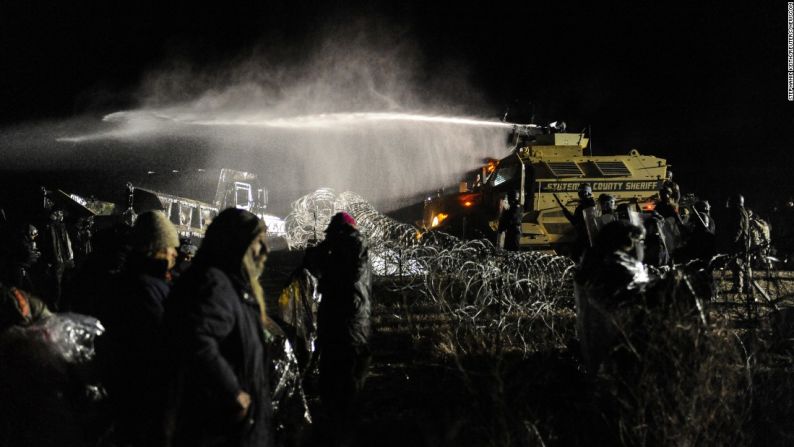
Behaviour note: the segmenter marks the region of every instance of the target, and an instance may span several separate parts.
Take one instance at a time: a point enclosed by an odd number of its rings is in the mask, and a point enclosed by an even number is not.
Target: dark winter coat
[[[321,346],[332,344],[360,346],[367,344],[370,332],[371,292],[372,286],[367,246],[360,233],[348,226],[327,234],[326,239],[311,251],[307,253],[307,267],[319,280],[318,288],[322,296],[318,312],[318,330],[319,342]]]
[[[143,445],[148,443],[140,436],[145,436],[156,427],[165,392],[164,385],[165,338],[163,324],[164,302],[171,288],[165,279],[167,267],[166,261],[150,260],[137,255],[130,258],[126,267],[117,279],[115,288],[108,290],[99,308],[99,318],[107,330],[97,342],[98,357],[104,373],[104,379],[117,420],[118,440]]]
[[[273,445],[271,428],[272,410],[270,395],[264,330],[258,305],[245,281],[237,275],[198,260],[182,276],[173,291],[166,306],[166,324],[174,363],[173,368],[172,398],[169,407],[167,422],[174,446],[250,446],[265,447]],[[244,420],[237,420],[240,409],[236,399],[241,390],[251,395],[251,405]]]

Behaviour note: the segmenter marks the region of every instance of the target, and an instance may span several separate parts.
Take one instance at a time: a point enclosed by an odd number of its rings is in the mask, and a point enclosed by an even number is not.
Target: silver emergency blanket
[[[52,315],[21,329],[27,336],[36,338],[48,344],[54,352],[58,354],[68,363],[86,363],[92,360],[95,355],[94,340],[105,331],[98,319],[89,316],[73,313],[62,313]]]
[[[271,348],[273,371],[273,384],[272,399],[274,415],[276,416],[277,428],[284,429],[287,422],[294,424],[290,416],[298,412],[305,423],[311,424],[312,420],[301,381],[302,377],[301,371],[289,340],[285,337],[279,337],[272,344]]]
[[[317,280],[307,269],[303,269],[296,273],[288,285],[282,291],[278,301],[278,317],[284,325],[284,329],[294,348],[294,353],[301,368],[305,368],[309,363],[316,350],[317,328],[317,310],[321,298],[317,288]]]

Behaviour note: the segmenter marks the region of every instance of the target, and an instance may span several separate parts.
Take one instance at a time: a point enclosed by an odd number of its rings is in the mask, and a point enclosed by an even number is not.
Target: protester
[[[710,206],[708,201],[699,201],[694,204],[694,211],[691,215],[686,225],[686,243],[676,252],[677,260],[690,262],[698,259],[706,264],[717,254],[717,250],[715,232],[715,223],[710,214]]]
[[[178,235],[174,226],[161,211],[149,211],[140,215],[134,225],[130,239],[131,251],[122,272],[100,306],[100,319],[107,330],[98,343],[100,361],[105,371],[105,382],[115,414],[115,441],[122,445],[145,446],[153,444],[152,436],[156,435],[164,395],[163,382],[163,366],[166,354],[163,322],[164,302],[170,290],[169,273],[175,264],[177,247],[179,243]]]
[[[264,323],[266,319],[264,296],[259,280],[268,253],[265,224],[253,214],[239,209],[226,209],[213,220],[191,266],[178,281],[166,303],[165,320],[172,362],[171,369],[170,397],[166,412],[166,440],[175,446],[250,446],[265,447],[273,445],[272,410]]]
[[[659,190],[659,198],[655,205],[654,210],[661,215],[664,219],[668,219],[672,218],[679,226],[683,226],[683,222],[678,211],[678,205],[673,196],[673,192],[668,188],[664,187]]]
[[[319,308],[318,323],[320,355],[320,394],[329,429],[325,430],[331,445],[341,445],[351,441],[356,420],[357,401],[365,382],[371,358],[369,346],[371,304],[370,299],[372,287],[367,247],[353,217],[346,213],[342,212],[333,216],[326,230],[325,240],[306,254],[306,266],[319,280],[319,290],[322,296]]]
[[[665,232],[666,222],[659,213],[653,211],[645,217],[643,224],[646,234],[644,263],[649,266],[660,267],[670,264],[672,260]]]
[[[615,221],[605,226],[598,234],[594,246],[585,253],[575,275],[575,290],[577,321],[577,329],[581,343],[583,359],[588,370],[593,373],[597,372],[600,365],[616,345],[616,341],[621,328],[615,326],[614,314],[622,308],[638,305],[645,289],[649,283],[649,275],[643,264],[644,232],[642,228],[623,221]]]
[[[584,216],[584,212],[589,208],[594,208],[596,204],[593,198],[592,187],[589,183],[583,183],[579,185],[578,192],[579,202],[575,209],[574,213],[571,213],[555,194],[554,196],[564,215],[573,226],[576,234],[576,239],[572,248],[571,257],[576,261],[578,261],[585,249],[591,245],[586,223]]]

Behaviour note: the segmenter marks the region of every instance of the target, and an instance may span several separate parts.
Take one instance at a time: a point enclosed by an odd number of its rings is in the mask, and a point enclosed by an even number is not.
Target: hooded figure
[[[104,374],[104,380],[114,412],[115,426],[115,441],[121,445],[151,445],[154,441],[147,437],[154,433],[165,391],[162,387],[163,364],[165,360],[165,338],[163,325],[164,303],[170,290],[169,271],[175,264],[176,248],[179,244],[176,228],[161,211],[150,211],[140,215],[132,229],[130,240],[131,250],[121,273],[113,280],[98,305],[99,317],[107,330],[97,342],[98,358]]]
[[[364,385],[371,356],[369,352],[371,276],[367,248],[352,216],[342,212],[333,216],[327,229],[325,240],[306,254],[306,268],[318,278],[321,299],[318,314],[318,339],[320,350],[320,391],[322,404],[329,421],[329,429],[326,434],[331,440],[330,445],[348,443],[356,420],[357,398]]]
[[[173,371],[169,376],[171,397],[167,406],[166,423],[166,438],[172,446],[250,446],[265,447],[273,445],[272,406],[269,385],[269,366],[265,337],[265,315],[264,294],[259,281],[268,251],[265,241],[266,227],[263,221],[245,210],[229,208],[223,211],[213,220],[191,266],[180,278],[166,304],[165,320]]]

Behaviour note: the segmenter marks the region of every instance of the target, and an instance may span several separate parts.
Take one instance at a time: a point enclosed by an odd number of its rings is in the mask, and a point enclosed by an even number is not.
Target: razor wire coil
[[[351,192],[336,193],[330,189],[320,189],[294,202],[286,223],[290,248],[304,248],[318,238],[336,212],[345,211],[355,217],[360,231],[367,241],[373,270],[379,281],[391,290],[433,303],[449,320],[458,340],[466,336],[509,338],[528,350],[530,345],[527,332],[542,330],[556,343],[562,342],[553,320],[561,308],[570,308],[573,294],[571,276],[573,264],[567,257],[537,252],[510,252],[499,249],[486,240],[463,240],[445,233],[434,231],[426,232],[411,225],[398,222],[379,212],[359,195]]]

